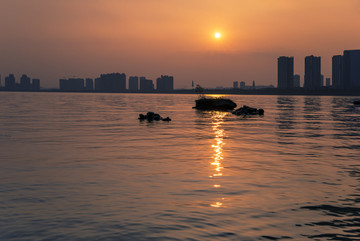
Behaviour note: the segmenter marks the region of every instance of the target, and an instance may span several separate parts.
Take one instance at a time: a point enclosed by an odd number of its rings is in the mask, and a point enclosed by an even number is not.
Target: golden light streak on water
[[[224,140],[224,129],[221,128],[221,126],[224,122],[224,118],[226,114],[225,112],[214,112],[212,116],[213,123],[213,127],[212,128],[214,132],[215,136],[214,141],[215,139],[215,144],[211,145],[214,151],[213,158],[211,164],[214,168],[215,173],[208,177],[213,178],[224,176],[222,172],[223,168],[222,164],[223,158],[223,146],[225,145]],[[209,206],[214,207],[219,208],[223,206],[222,202],[217,201]],[[214,184],[213,187],[216,188],[221,188],[221,184]],[[224,200],[224,198],[221,199]]]
[[[226,95],[216,94],[208,94],[210,95],[206,95],[206,97],[217,98],[219,98],[224,96]]]
[[[220,208],[223,204],[224,203],[218,202],[215,203],[210,205],[211,207]]]

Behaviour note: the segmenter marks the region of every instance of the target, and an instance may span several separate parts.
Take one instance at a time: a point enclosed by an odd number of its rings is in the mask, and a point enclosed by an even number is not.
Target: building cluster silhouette
[[[161,75],[161,77],[157,78],[156,83],[157,81],[157,90],[161,91],[165,91],[172,90],[174,89],[174,85],[173,76]]]
[[[153,80],[149,79],[145,77],[131,76],[128,79],[128,88],[126,88],[126,74],[122,73],[111,73],[107,74],[102,74],[97,78],[95,80],[95,86],[93,80],[89,78],[85,80],[81,78],[59,79],[59,85],[60,91],[77,91],[75,92],[84,91],[109,92],[152,92],[156,91],[165,92],[169,92],[174,90],[174,80],[173,76],[161,75],[156,81],[156,88],[155,90]]]
[[[305,64],[304,83],[303,88],[306,90],[319,90],[325,88],[339,89],[347,90],[360,89],[360,50],[345,50],[342,55],[336,55],[332,57],[332,85],[330,78],[326,78],[324,84],[324,77],[321,73],[321,57],[312,55],[305,57]],[[294,57],[280,56],[278,59],[278,89],[289,89],[300,88],[300,75],[294,74]]]
[[[271,89],[275,87],[272,85],[256,85],[255,81],[252,81],[252,84],[247,86],[245,81],[233,81],[233,89],[236,90],[247,90],[264,89]]]
[[[233,81],[233,89],[227,89],[220,86],[213,90],[222,91],[231,90],[232,92],[241,93],[245,91],[252,90],[266,89],[270,93],[293,93],[297,94],[301,92],[320,94],[323,93],[342,93],[347,94],[360,90],[360,50],[344,50],[342,55],[336,55],[332,57],[332,79],[329,77],[325,78],[321,73],[321,57],[312,55],[305,57],[305,64],[303,85],[301,86],[300,75],[294,73],[294,57],[282,56],[278,57],[277,62],[277,74],[278,79],[277,92],[273,91],[274,86],[270,85],[266,86],[257,86],[253,80],[252,85],[248,85],[243,81]],[[155,89],[154,81],[145,77],[131,76],[127,79],[126,73],[108,73],[102,74],[94,80],[91,78],[72,78],[59,80],[59,90],[66,92],[121,92],[146,93],[157,92],[174,92],[174,76],[162,75],[156,79],[156,87]],[[4,87],[1,87],[1,76],[0,79],[0,90],[19,91],[40,91],[40,79],[32,79],[25,74],[21,75],[20,82],[16,82],[15,74],[9,74],[5,79]],[[192,85],[194,88],[194,83],[192,80]],[[282,91],[284,90],[294,90],[292,91]],[[53,89],[52,91],[59,91]]]
[[[88,82],[86,82],[86,88],[85,85],[85,80],[81,78],[70,78],[68,79],[60,79],[59,82],[59,86],[60,90],[65,91],[83,91],[90,88],[91,91],[93,88],[92,86],[88,85]],[[91,80],[91,85],[92,83],[92,79],[88,79],[86,80]]]
[[[3,88],[2,87],[3,90],[16,91],[39,91],[40,89],[40,79],[32,79],[25,74],[22,75],[19,83],[17,82],[14,74],[9,74],[9,75],[5,77],[5,84]]]

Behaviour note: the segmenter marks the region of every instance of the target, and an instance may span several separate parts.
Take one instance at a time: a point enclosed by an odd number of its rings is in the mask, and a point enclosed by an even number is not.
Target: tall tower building
[[[343,56],[341,55],[337,55],[332,57],[332,84],[333,88],[338,89],[342,89],[345,87],[343,79]]]
[[[317,57],[312,55],[310,56],[305,57],[305,69],[304,84],[304,88],[311,90],[321,89],[321,57]]]
[[[5,77],[5,89],[8,90],[15,90],[16,88],[16,82],[14,74],[9,74],[9,76],[7,77]]]
[[[289,89],[294,88],[294,78],[293,80],[294,74],[294,58],[292,57],[288,57],[282,56],[278,58],[278,88],[281,89]]]
[[[147,77],[140,77],[140,91],[145,92],[153,92],[154,90],[154,85],[152,80],[148,79],[145,78]]]
[[[246,83],[244,81],[240,81],[239,86],[240,84],[240,89],[245,89],[246,87]]]
[[[23,74],[20,79],[20,88],[21,90],[25,90],[27,91],[31,90],[31,79],[25,74]]]
[[[239,88],[238,81],[233,81],[233,87],[234,89],[238,89]]]
[[[344,83],[346,89],[360,89],[360,50],[345,50],[344,52],[343,59],[343,63],[344,73],[343,77]]]
[[[137,92],[139,89],[139,78],[136,76],[130,76],[129,79],[129,90],[132,91]]]

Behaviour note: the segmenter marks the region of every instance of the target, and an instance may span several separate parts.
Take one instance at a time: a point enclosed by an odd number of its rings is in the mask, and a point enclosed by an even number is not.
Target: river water
[[[228,112],[203,112],[192,109],[197,95],[136,94],[44,93],[20,93],[0,92],[0,240],[360,240],[360,107],[352,105],[355,97],[272,96],[228,96],[240,106],[245,105],[265,109],[265,116],[235,116]],[[152,111],[171,118],[172,122],[156,122],[138,121],[138,114]]]

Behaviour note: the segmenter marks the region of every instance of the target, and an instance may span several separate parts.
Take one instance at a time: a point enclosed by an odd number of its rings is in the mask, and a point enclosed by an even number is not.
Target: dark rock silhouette
[[[207,98],[203,97],[196,100],[196,106],[194,107],[193,108],[201,110],[233,110],[237,105],[232,100],[224,98]]]
[[[137,119],[142,120],[144,120],[148,117],[142,114],[139,114],[139,118]]]
[[[158,114],[153,112],[149,112],[145,115],[143,114],[139,114],[139,118],[138,119],[142,121],[145,120],[149,121],[150,122],[155,121],[153,120],[157,121],[161,121],[159,120],[166,121],[171,121],[171,119],[169,117],[163,118]]]
[[[161,118],[162,117],[158,114],[154,114],[153,119],[157,121],[159,121]]]
[[[245,104],[243,107],[239,108],[232,112],[233,114],[238,115],[245,115],[243,116],[250,115],[264,115],[264,110],[262,109],[258,109],[246,106]]]
[[[355,105],[360,105],[360,100],[356,100],[352,103]]]

